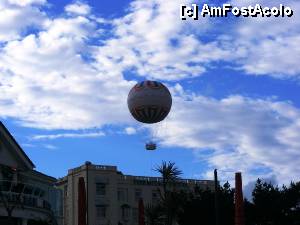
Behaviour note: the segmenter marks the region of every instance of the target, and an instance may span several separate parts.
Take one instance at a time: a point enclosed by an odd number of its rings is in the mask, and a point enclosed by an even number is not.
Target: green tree
[[[174,185],[178,180],[179,179],[182,172],[175,164],[174,162],[168,162],[163,161],[161,165],[155,168],[155,171],[159,172],[162,178],[163,192],[164,197],[165,197],[169,187],[174,187]]]
[[[233,225],[234,223],[234,191],[230,186],[229,182],[227,181],[224,185],[220,187],[219,192],[219,197],[220,217],[220,221],[222,225]]]
[[[296,183],[292,182],[289,187],[283,186],[280,188],[271,184],[272,183],[262,182],[259,178],[256,183],[255,187],[252,193],[253,203],[245,200],[245,205],[246,225],[300,225],[300,182]]]
[[[154,205],[150,204],[145,207],[145,213],[147,224],[148,225],[164,225],[164,220],[163,209],[161,205],[160,204]]]
[[[284,186],[283,185],[282,195],[283,203],[282,201],[283,207],[283,211],[285,218],[285,223],[288,224],[295,224],[299,225],[300,223],[300,182],[295,183],[291,182],[289,187],[288,188]]]
[[[163,161],[161,165],[154,169],[158,172],[159,172],[162,178],[163,193],[160,192],[161,201],[161,205],[165,214],[166,225],[172,225],[173,223],[176,219],[180,210],[181,210],[180,197],[176,192],[176,184],[182,173],[175,164],[176,163],[170,162],[166,163],[168,162]]]
[[[245,224],[248,225],[255,225],[256,223],[255,205],[247,199],[244,199],[244,203],[245,217]]]
[[[256,223],[264,225],[284,225],[284,213],[283,215],[284,209],[284,199],[280,190],[278,186],[274,186],[270,183],[262,182],[259,178],[252,193],[253,198],[253,202],[255,206],[255,211]]]
[[[215,225],[215,203],[214,199],[215,195],[214,191],[209,189],[203,189],[199,187],[196,187],[195,190],[186,194],[185,201],[183,201],[183,210],[179,217],[179,225]],[[219,188],[219,193],[220,221],[222,225],[234,225],[234,190],[230,186],[227,181],[224,185]]]
[[[178,222],[181,225],[214,225],[215,223],[214,216],[215,218],[214,203],[214,192],[208,189],[204,190],[197,186],[193,192],[186,193],[185,201],[183,201],[183,209],[179,215]]]

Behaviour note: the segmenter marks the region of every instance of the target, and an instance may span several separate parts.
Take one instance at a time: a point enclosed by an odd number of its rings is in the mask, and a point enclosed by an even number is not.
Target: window
[[[126,188],[118,188],[118,194],[117,192],[118,196],[118,201],[123,201],[127,202],[128,200],[128,189]]]
[[[132,219],[134,222],[138,222],[138,208],[133,208],[132,211]]]
[[[140,189],[135,189],[135,200],[138,201],[142,198],[142,190]]]
[[[24,185],[25,184],[18,183],[14,183],[13,185],[12,183],[11,191],[17,193],[21,193],[23,191]],[[39,190],[41,189],[37,188],[39,192]]]
[[[105,218],[106,216],[106,208],[108,208],[104,205],[96,205],[96,216],[99,218]]]
[[[68,196],[68,186],[66,185],[64,185],[64,196]]]
[[[122,207],[121,205],[122,215],[122,219],[126,221],[127,220],[129,220],[130,214],[130,207],[127,205],[123,205]]]
[[[152,200],[154,203],[158,201],[159,199],[159,192],[156,190],[152,190]]]
[[[45,196],[45,191],[43,190],[41,190],[39,197],[42,198]]]
[[[106,193],[106,185],[103,183],[96,183],[96,195],[105,195]]]
[[[35,196],[39,196],[41,191],[41,189],[39,188],[35,188],[34,193]]]
[[[32,194],[34,188],[32,186],[28,185],[26,185],[23,192],[24,194],[28,194],[28,195]]]

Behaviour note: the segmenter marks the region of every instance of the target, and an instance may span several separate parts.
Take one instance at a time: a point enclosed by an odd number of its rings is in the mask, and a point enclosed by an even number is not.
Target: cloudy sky
[[[188,0],[100,0],[80,1],[58,0],[0,0],[0,118],[36,165],[37,170],[56,177],[64,176],[69,169],[90,161],[95,164],[116,165],[125,173],[136,175],[158,175],[151,169],[163,160],[175,162],[184,173],[183,177],[211,179],[213,168],[219,168],[221,181],[232,180],[235,171],[243,172],[245,184],[260,177],[271,179],[281,184],[300,179],[300,83],[300,1],[287,0],[283,3],[294,10],[294,17],[248,18],[201,18],[197,21],[180,19],[180,4],[201,3]],[[144,126],[133,120],[127,109],[127,93],[134,84],[145,79],[159,80],[168,86],[173,95],[173,107],[166,121],[156,126]],[[235,0],[231,3],[241,6],[258,3],[268,7],[278,6],[281,2],[277,0]],[[144,143],[154,137],[159,146],[157,152],[144,151]],[[207,4],[222,5],[222,1],[212,1]]]

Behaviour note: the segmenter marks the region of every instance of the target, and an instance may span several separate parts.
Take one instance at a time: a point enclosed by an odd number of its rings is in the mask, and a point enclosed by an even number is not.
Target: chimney
[[[242,189],[242,177],[240,172],[237,172],[235,175],[235,225],[243,225],[245,224],[244,215],[243,196]]]

